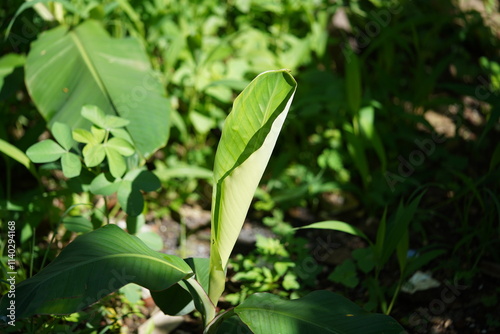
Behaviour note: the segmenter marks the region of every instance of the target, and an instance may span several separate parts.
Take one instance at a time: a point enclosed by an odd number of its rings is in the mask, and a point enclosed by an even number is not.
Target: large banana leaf
[[[210,268],[210,281],[209,296],[215,305],[224,288],[225,272],[228,260],[241,229],[253,196],[267,164],[291,104],[296,88],[296,82],[288,70],[278,70],[265,72],[256,77],[235,100],[232,111],[225,121],[222,136],[216,154],[214,169],[214,192],[212,204],[212,218]]]
[[[147,55],[138,40],[131,38],[115,39],[110,37],[98,22],[89,20],[73,29],[61,26],[40,34],[39,38],[31,44],[31,50],[26,61],[26,86],[39,111],[49,123],[49,129],[54,122],[65,123],[74,128],[88,128],[90,123],[79,115],[83,105],[87,104],[96,105],[107,114],[116,114],[130,121],[127,128],[138,150],[143,157],[147,157],[167,142],[169,130],[169,109],[168,100],[163,97],[163,90],[159,82],[153,75]]]
[[[152,251],[138,238],[128,234],[115,225],[107,225],[101,228],[78,237],[66,247],[56,259],[34,276],[16,285],[15,298],[16,318],[21,318],[36,314],[60,314],[71,313],[82,309],[123,286],[129,283],[135,283],[152,290],[163,290],[183,279],[187,279],[193,274],[189,265],[179,258]],[[0,316],[6,316],[10,300],[6,294],[0,301]]]
[[[253,333],[260,334],[275,333],[298,334],[334,333],[339,334],[377,334],[381,333],[390,334],[396,334],[403,333],[403,328],[392,318],[386,315],[369,313],[347,299],[329,291],[324,290],[313,292],[302,298],[294,300],[284,300],[277,296],[266,293],[258,293],[251,296],[233,310],[250,329]]]

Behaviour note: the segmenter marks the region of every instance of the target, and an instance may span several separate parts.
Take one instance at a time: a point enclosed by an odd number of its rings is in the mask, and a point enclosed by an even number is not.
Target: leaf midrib
[[[68,264],[64,264],[63,270],[52,273],[54,274],[44,276],[44,278],[40,280],[40,283],[36,285],[42,284],[45,280],[50,279],[63,274],[67,272],[86,265],[90,263],[105,260],[110,258],[121,257],[134,258],[132,257],[139,258],[144,258],[153,261],[159,262],[170,267],[186,274],[190,273],[185,271],[170,263],[152,256],[139,254],[129,253],[124,253],[122,254],[114,254],[110,255],[102,256],[96,259],[96,258],[91,259],[68,266]]]
[[[108,93],[103,81],[99,75],[95,66],[90,56],[86,50],[79,36],[75,31],[71,31],[69,34],[71,38],[74,42],[76,47],[77,48],[82,59],[87,66],[88,70],[89,70],[91,75],[96,83],[99,87],[103,94],[109,101],[111,103],[112,101],[109,93]]]

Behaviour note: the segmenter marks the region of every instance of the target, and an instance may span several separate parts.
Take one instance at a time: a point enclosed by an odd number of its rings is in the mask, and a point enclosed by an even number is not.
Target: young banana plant
[[[296,90],[296,82],[290,73],[286,70],[264,72],[256,77],[234,102],[234,108],[226,120],[216,155],[214,169],[214,183],[212,203],[212,216],[209,297],[215,306],[224,289],[227,264],[231,253],[242,227],[243,223],[256,189],[266,167],[289,109]]]
[[[139,239],[110,224],[78,237],[65,248],[55,260],[37,274],[15,286],[15,300],[7,293],[0,301],[0,320],[7,322],[37,314],[65,314],[79,311],[112,292],[129,283],[135,283],[149,289],[157,305],[167,314],[187,314],[195,308],[203,315],[206,333],[309,333],[360,333],[373,334],[382,332],[392,334],[401,333],[402,327],[392,318],[379,314],[370,314],[345,298],[328,291],[316,291],[296,300],[285,300],[268,293],[256,293],[236,307],[216,316],[216,306],[225,286],[227,263],[241,229],[253,196],[266,167],[291,104],[297,84],[287,69],[265,72],[256,77],[235,100],[233,109],[225,122],[222,137],[215,157],[210,258],[193,258],[185,259],[152,251]]]

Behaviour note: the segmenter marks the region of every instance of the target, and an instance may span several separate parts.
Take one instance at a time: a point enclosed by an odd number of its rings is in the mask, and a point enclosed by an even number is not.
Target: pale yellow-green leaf
[[[296,87],[296,83],[288,70],[278,70],[265,72],[256,77],[235,100],[232,112],[227,118],[223,130],[222,137],[217,150],[214,168],[214,191],[212,207],[212,226],[210,268],[210,287],[209,292],[210,298],[215,305],[223,290],[226,266],[230,255],[241,229],[253,196],[263,174],[291,104]]]

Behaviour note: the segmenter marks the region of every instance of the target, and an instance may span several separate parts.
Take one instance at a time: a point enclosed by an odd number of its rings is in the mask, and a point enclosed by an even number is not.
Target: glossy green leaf
[[[34,314],[65,314],[75,312],[82,309],[123,286],[129,283],[135,283],[152,290],[163,290],[183,279],[186,279],[192,275],[192,270],[182,259],[153,251],[137,238],[128,234],[115,225],[108,225],[78,237],[66,247],[56,259],[34,276],[16,285],[16,318],[20,319]],[[0,315],[5,315],[10,299],[5,296],[0,302]]]
[[[438,250],[433,250],[426,252],[422,254],[418,254],[415,256],[408,259],[408,263],[406,269],[406,275],[414,273],[416,271],[427,264],[431,261],[440,256],[446,253],[446,250],[440,249],[436,249]]]
[[[74,143],[71,129],[65,124],[57,122],[55,122],[52,127],[51,131],[54,137],[57,141],[65,150],[69,151],[73,145]]]
[[[346,233],[357,236],[369,241],[369,238],[359,229],[351,225],[344,222],[338,221],[325,221],[316,223],[296,228],[297,229],[325,229],[334,230]]]
[[[403,234],[396,248],[396,254],[401,274],[402,275],[404,274],[407,264],[408,260],[409,240],[409,234],[408,230],[403,233]]]
[[[82,166],[81,163],[79,156],[73,153],[69,152],[65,152],[62,156],[61,158],[62,170],[65,177],[70,178],[79,176],[81,171]]]
[[[90,128],[90,121],[81,116],[80,112],[83,106],[88,105],[98,106],[106,115],[115,115],[131,122],[126,126],[140,155],[147,158],[159,148],[165,145],[169,135],[169,104],[159,80],[154,76],[149,60],[142,44],[135,38],[125,38],[119,39],[111,38],[101,24],[93,20],[87,21],[69,30],[67,26],[60,26],[40,34],[37,40],[31,44],[31,49],[26,61],[26,85],[31,96],[38,109],[50,126],[55,122],[67,123],[72,129],[81,128],[86,129]]]
[[[63,148],[51,139],[47,139],[37,143],[28,148],[26,154],[33,162],[38,163],[43,163],[52,162],[60,159],[62,155],[66,152]]]
[[[392,318],[385,315],[368,313],[354,303],[343,297],[329,291],[322,290],[313,292],[302,298],[291,300],[285,300],[269,293],[257,293],[251,296],[233,310],[247,326],[256,334],[278,333],[297,334],[311,333],[362,334],[399,334],[403,332],[403,328]]]
[[[210,298],[215,305],[224,288],[226,267],[230,255],[241,229],[253,196],[267,164],[291,104],[296,88],[296,82],[288,70],[278,70],[263,73],[256,77],[235,100],[232,111],[225,121],[221,139],[216,154],[214,169],[214,192],[212,204],[212,220],[211,241]]]

